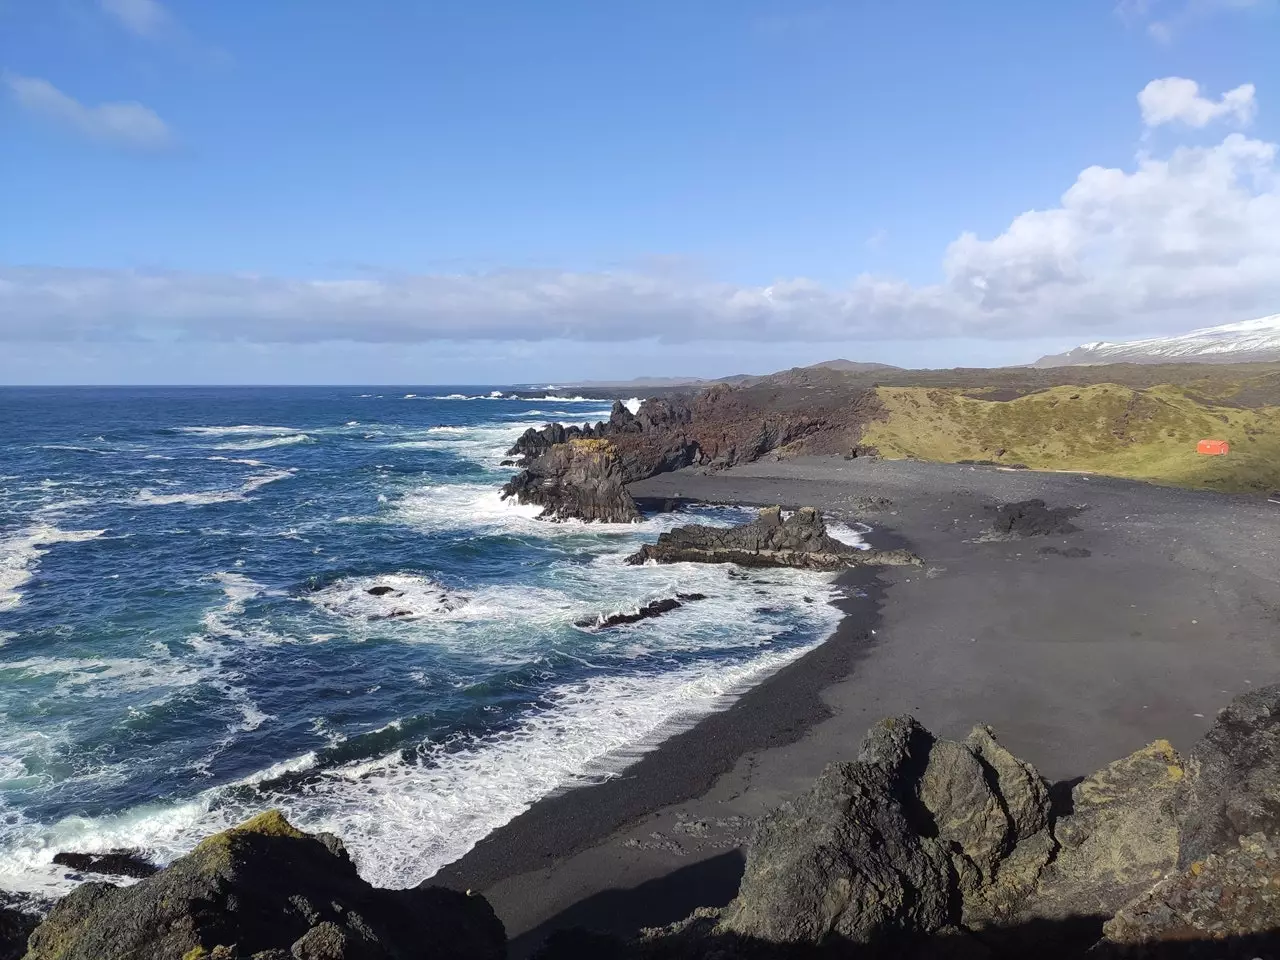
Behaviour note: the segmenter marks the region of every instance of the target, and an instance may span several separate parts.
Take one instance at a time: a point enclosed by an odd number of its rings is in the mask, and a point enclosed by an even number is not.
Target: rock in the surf
[[[484,899],[433,886],[391,891],[374,887],[361,878],[339,839],[325,834],[310,835],[293,828],[278,811],[270,811],[201,842],[194,851],[153,876],[126,888],[100,882],[86,883],[59,902],[31,936],[26,960],[157,960],[274,957],[298,960],[388,960],[411,957],[427,960],[502,960],[507,945],[502,925]]]
[[[502,499],[513,498],[522,504],[531,504],[543,507],[540,519],[557,520],[573,519],[625,524],[642,518],[635,502],[625,488],[622,470],[611,442],[600,439],[574,439],[552,446],[503,487]]]
[[[687,603],[705,599],[705,595],[698,593],[681,593],[672,598],[661,598],[641,606],[632,612],[621,612],[580,620],[575,623],[577,627],[597,630],[622,625],[630,624],[657,617],[682,607]]]
[[[159,868],[138,852],[126,850],[115,850],[105,853],[84,853],[68,851],[59,852],[53,858],[54,864],[66,867],[77,872],[138,879],[150,876],[157,872]]]
[[[628,564],[689,562],[732,563],[749,567],[789,567],[834,571],[865,563],[886,564],[920,563],[919,559],[905,551],[864,551],[837,540],[828,534],[821,513],[813,507],[802,507],[784,520],[781,507],[762,509],[757,519],[747,524],[728,528],[693,525],[677,528],[661,534],[656,544],[646,545],[627,559]]]

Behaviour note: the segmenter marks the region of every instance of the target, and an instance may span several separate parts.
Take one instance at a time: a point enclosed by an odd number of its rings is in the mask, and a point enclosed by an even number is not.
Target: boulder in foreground
[[[339,839],[328,835],[309,835],[296,829],[277,811],[268,811],[235,828],[205,839],[194,851],[153,876],[125,888],[99,882],[86,883],[60,901],[30,937],[27,960],[335,960],[502,960],[506,947],[504,930],[486,900],[437,887],[396,890],[376,889],[361,878]]]
[[[757,519],[747,524],[728,528],[693,525],[677,528],[660,535],[657,544],[646,545],[626,560],[628,564],[637,565],[650,561],[661,563],[695,562],[712,563],[733,563],[747,567],[789,567],[829,571],[837,571],[864,564],[919,564],[919,559],[905,551],[865,551],[836,540],[827,533],[822,514],[814,507],[802,507],[784,520],[781,508],[775,506],[761,510]]]
[[[738,896],[724,909],[703,908],[673,926],[648,930],[626,943],[563,933],[547,943],[540,960],[572,960],[590,945],[595,955],[644,960],[805,960],[823,958],[1146,958],[1237,960],[1280,957],[1280,805],[1273,803],[1280,781],[1275,749],[1280,733],[1280,685],[1253,691],[1232,703],[1184,761],[1166,741],[1157,741],[1064,790],[1053,790],[1031,766],[1010,755],[983,726],[960,742],[936,738],[909,716],[886,719],[870,730],[855,760],[831,764],[810,790],[761,819],[751,844]]]

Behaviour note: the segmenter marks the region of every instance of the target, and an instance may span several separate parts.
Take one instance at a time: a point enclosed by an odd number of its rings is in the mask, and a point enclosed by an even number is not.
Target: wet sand
[[[866,520],[876,546],[908,546],[925,560],[925,568],[886,568],[846,574],[846,619],[832,639],[746,693],[733,706],[660,745],[614,781],[548,798],[493,835],[433,880],[484,892],[513,937],[512,956],[524,956],[554,928],[576,924],[624,933],[681,918],[697,906],[723,904],[734,895],[752,819],[807,788],[828,761],[853,757],[866,727],[884,715],[911,713],[937,734],[960,737],[975,723],[990,724],[1005,745],[1055,780],[1081,776],[1159,736],[1185,749],[1207,728],[1217,710],[1240,691],[1280,679],[1280,506],[1261,499],[1176,490],[1098,477],[911,462],[806,458],[753,464],[710,475],[685,470],[633,485],[635,496],[750,504],[814,505],[842,518]],[[1008,540],[990,540],[991,506],[1036,496],[1053,506],[1081,506],[1075,534]]]

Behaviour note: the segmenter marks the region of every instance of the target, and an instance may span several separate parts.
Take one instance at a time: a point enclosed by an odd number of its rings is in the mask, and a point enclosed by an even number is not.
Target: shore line
[[[577,786],[539,800],[525,812],[489,834],[461,859],[441,869],[429,882],[482,891],[499,880],[548,867],[635,825],[653,812],[703,795],[743,757],[756,751],[790,745],[833,713],[820,694],[829,686],[849,676],[859,660],[874,647],[886,585],[874,567],[858,567],[839,574],[835,582],[845,594],[833,603],[844,616],[833,632],[807,652],[738,695],[730,706],[697,719],[691,727],[663,740],[617,776],[600,783]],[[864,536],[874,549],[910,548],[906,541],[893,530],[877,526]],[[723,503],[714,499],[681,497],[668,499],[665,510],[678,506]],[[651,509],[663,502],[662,498],[641,498],[640,504]],[[735,506],[765,505],[734,501]]]

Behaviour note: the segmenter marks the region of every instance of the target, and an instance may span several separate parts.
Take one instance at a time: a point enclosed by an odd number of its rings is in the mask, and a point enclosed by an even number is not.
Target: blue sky
[[[0,0],[0,382],[488,382],[763,371],[840,355],[912,365],[1003,364],[1091,340],[1187,329],[1280,311],[1280,11],[1275,0],[1089,0],[1067,3],[564,2],[330,2],[326,0]]]

